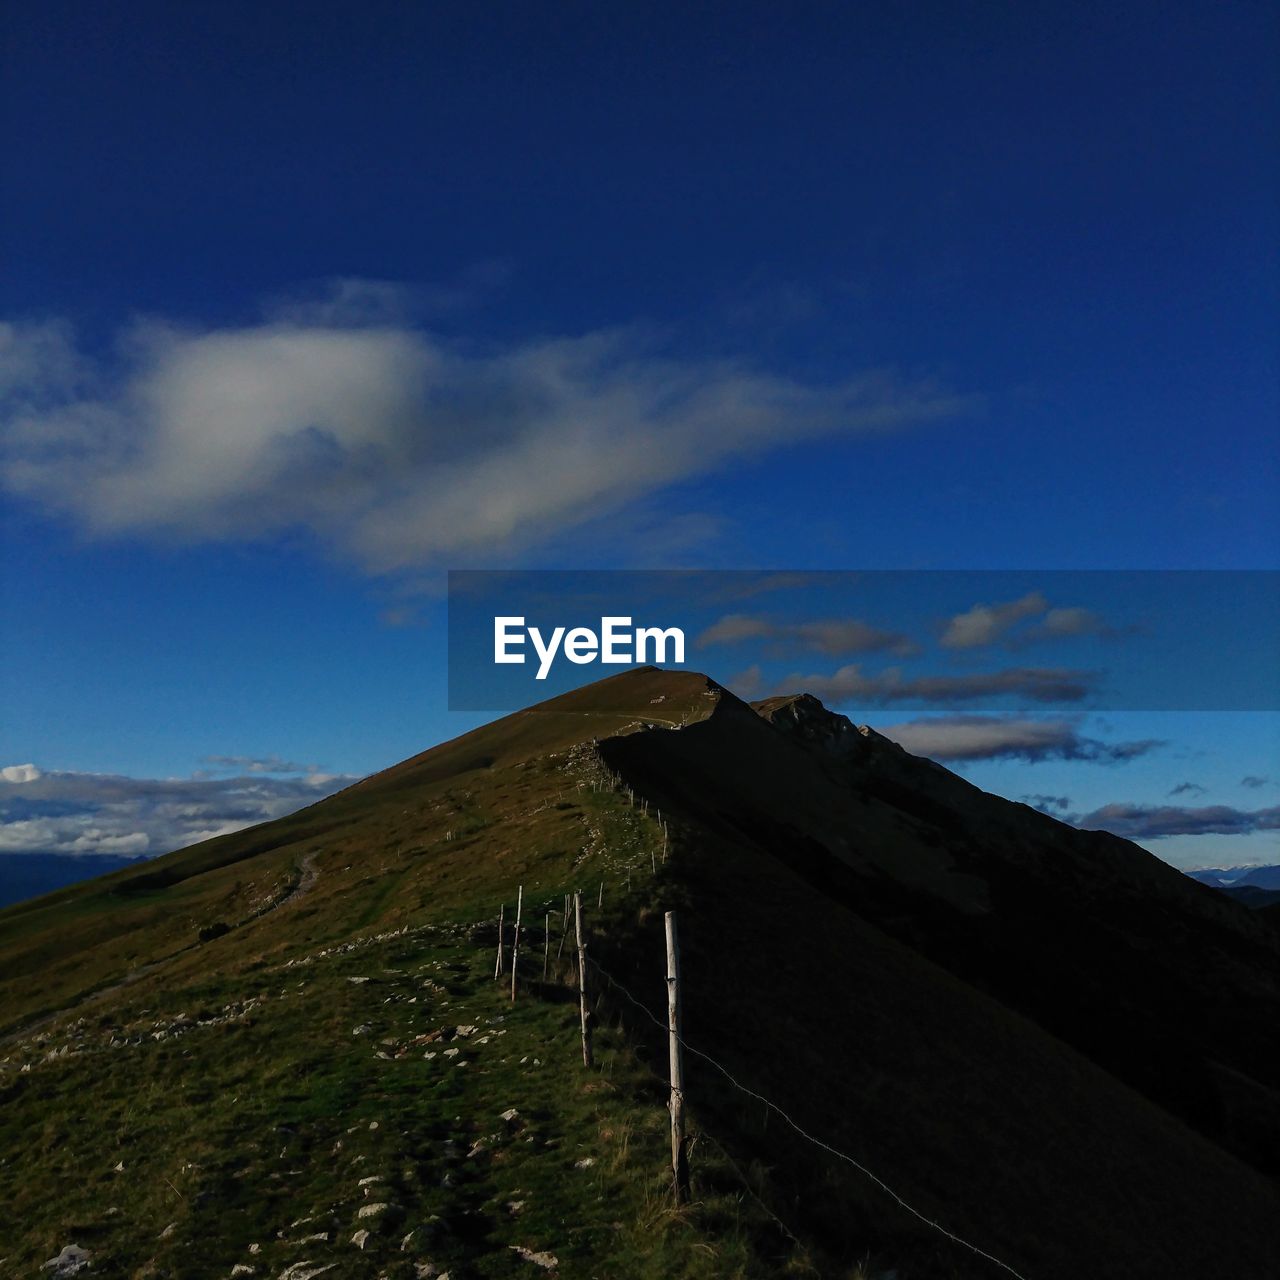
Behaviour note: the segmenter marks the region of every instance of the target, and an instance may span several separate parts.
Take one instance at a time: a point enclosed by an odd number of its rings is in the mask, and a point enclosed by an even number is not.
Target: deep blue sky
[[[470,565],[1044,568],[1252,568],[1277,566],[1280,136],[1277,16],[1267,4],[796,6],[17,4],[4,9],[0,117],[0,318],[8,322],[0,396],[5,515],[0,762],[144,777],[186,776],[208,756],[270,756],[355,774],[387,764],[474,721],[444,712],[442,569]],[[1084,806],[1157,802],[1177,784],[1146,758],[1139,771],[1064,761],[990,767],[1005,793],[1075,790]],[[1160,737],[1233,742],[1197,804],[1239,805],[1227,777],[1277,775],[1275,727],[1211,732],[1186,720]],[[1274,833],[1218,839],[1204,857],[1275,856]],[[606,458],[602,474],[564,483],[583,455]],[[885,412],[877,432],[856,415],[870,399]],[[1250,790],[1254,809],[1277,802],[1270,784]]]

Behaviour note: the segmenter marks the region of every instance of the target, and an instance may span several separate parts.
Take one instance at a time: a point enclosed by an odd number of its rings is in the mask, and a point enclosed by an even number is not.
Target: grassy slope
[[[550,907],[559,945],[561,895],[584,878],[608,884],[609,910],[629,918],[646,905],[657,830],[612,792],[589,787],[590,756],[564,750],[575,741],[635,726],[635,700],[672,721],[705,712],[701,680],[647,694],[643,675],[623,701],[573,699],[545,715],[525,713],[446,745],[288,820],[205,844],[0,916],[6,1023],[14,1028],[0,1072],[0,1246],[0,1273],[28,1275],[70,1241],[93,1251],[95,1275],[223,1277],[238,1263],[269,1276],[308,1258],[342,1276],[413,1275],[426,1260],[460,1277],[540,1274],[513,1250],[552,1251],[565,1275],[617,1275],[767,1275],[757,1237],[773,1241],[775,1226],[739,1185],[710,1190],[693,1212],[673,1213],[665,1193],[666,1120],[649,1073],[619,1026],[601,1026],[597,1071],[582,1069],[576,1015],[560,964],[547,987],[532,981],[515,1009],[492,979],[495,906],[523,883],[535,924]],[[263,912],[296,885],[307,860],[319,873],[307,894]],[[212,919],[238,924],[226,936],[198,944],[195,930]],[[359,1208],[385,1200],[397,1207],[384,1217],[359,1219]],[[65,1007],[50,1023],[40,1016],[51,1003]],[[521,1113],[512,1126],[499,1118],[511,1106]],[[351,1236],[372,1227],[363,1251]],[[527,972],[540,979],[540,954]]]
[[[0,1051],[0,1198],[16,1211],[0,1229],[3,1273],[27,1274],[72,1239],[94,1251],[99,1274],[225,1276],[238,1261],[268,1276],[303,1258],[334,1267],[329,1276],[411,1275],[425,1258],[461,1277],[542,1274],[511,1246],[553,1252],[564,1276],[746,1276],[804,1272],[849,1278],[868,1255],[908,1277],[1002,1275],[919,1226],[852,1170],[795,1139],[696,1060],[690,1061],[698,1203],[680,1216],[666,1206],[661,1035],[622,998],[604,993],[599,1071],[581,1070],[574,1009],[554,982],[511,1008],[491,979],[493,930],[473,929],[520,883],[540,907],[577,882],[606,883],[605,914],[593,912],[599,960],[654,1010],[663,1000],[660,908],[678,904],[685,938],[689,1036],[836,1146],[864,1160],[927,1212],[1034,1276],[1267,1275],[1277,1251],[1273,1187],[1053,1039],[841,907],[738,829],[673,820],[673,861],[650,875],[658,827],[609,791],[577,787],[593,766],[571,743],[652,724],[701,720],[715,707],[698,677],[634,672],[464,736],[287,820],[171,855],[140,886],[130,872],[0,915],[0,1024],[23,1026],[44,1008],[67,1007],[60,1019]],[[359,1207],[385,1199],[400,1206],[358,1251]],[[308,859],[320,874],[307,895],[253,917],[297,882]],[[195,944],[195,929],[214,918],[242,924],[214,942]],[[676,739],[661,730],[623,739],[635,753]],[[415,1045],[416,1037],[474,1023],[476,1035]],[[510,1106],[522,1114],[510,1131],[498,1114]],[[443,1043],[469,1065],[445,1065]],[[110,990],[133,965],[135,981]]]
[[[254,927],[253,918],[296,886],[308,857],[320,870],[319,884],[309,897],[305,919],[330,922],[339,932],[377,921],[405,920],[426,896],[437,908],[476,909],[510,879],[502,861],[533,825],[540,846],[578,846],[581,824],[569,814],[531,817],[531,784],[516,767],[583,740],[635,729],[643,722],[681,723],[710,711],[702,677],[672,678],[665,673],[645,669],[516,713],[413,758],[284,819],[215,839],[0,912],[0,1037],[26,1024],[33,1016],[64,1008],[92,987],[108,987],[157,962],[202,964],[195,942],[201,927],[216,921],[245,925],[267,947],[281,948],[293,941],[293,926]]]

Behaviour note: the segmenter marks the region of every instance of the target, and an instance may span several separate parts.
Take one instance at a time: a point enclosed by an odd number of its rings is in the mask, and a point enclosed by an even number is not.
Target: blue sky
[[[35,764],[44,780],[10,781],[0,846],[157,851],[171,837],[140,783],[207,773],[197,833],[276,812],[299,794],[388,764],[483,718],[446,711],[443,571],[463,567],[575,567],[1072,569],[1275,568],[1280,535],[1277,83],[1277,15],[1260,5],[585,6],[73,5],[15,3],[3,21],[0,337],[0,492],[5,503],[0,764]],[[1146,711],[1087,733],[1171,744],[1124,766],[1068,759],[967,761],[968,775],[1009,795],[1070,796],[1072,813],[1114,805],[1262,811],[1277,803],[1280,746],[1273,716]],[[1275,830],[1161,837],[1147,846],[1180,862],[1277,860]],[[138,779],[123,810],[101,799],[100,774]]]

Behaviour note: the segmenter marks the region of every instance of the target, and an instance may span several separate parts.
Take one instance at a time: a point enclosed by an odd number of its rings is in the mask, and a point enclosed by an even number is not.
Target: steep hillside
[[[1154,859],[1122,841],[1082,834],[991,796],[801,698],[749,708],[702,676],[643,669],[612,678],[463,735],[294,815],[0,913],[0,1198],[0,1274],[32,1275],[69,1244],[88,1250],[93,1275],[244,1276],[737,1276],[1060,1277],[1271,1276],[1280,1253],[1279,1204],[1263,1158],[1239,1133],[1271,1123],[1273,1079],[1249,1022],[1273,1015],[1278,965],[1265,923],[1208,889],[1176,890]],[[694,1200],[675,1210],[668,1195],[662,910],[676,909],[682,931]],[[583,887],[593,955],[597,1061],[583,1068],[563,894]],[[525,893],[520,995],[494,979],[497,906],[513,910],[518,885]],[[1185,1107],[1185,1057],[1218,1101],[1231,1097],[1232,1117]],[[1201,1006],[1196,970],[1224,996],[1218,1013]],[[1137,1030],[1117,1042],[1116,1021],[1137,1015]],[[1081,1016],[1093,1001],[1105,1035]],[[1163,1059],[1180,1034],[1182,1058]]]

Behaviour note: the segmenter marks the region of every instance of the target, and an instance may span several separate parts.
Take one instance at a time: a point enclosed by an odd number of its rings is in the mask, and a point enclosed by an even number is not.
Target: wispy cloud
[[[1047,600],[1040,592],[1032,592],[1016,600],[998,604],[976,604],[966,611],[950,618],[945,624],[940,641],[944,648],[964,649],[988,646],[1000,639],[1019,622],[1029,617],[1044,613],[1048,606]]]
[[[724,683],[734,694],[743,700],[750,701],[758,699],[764,695],[766,686],[762,669],[759,664],[752,664],[748,667],[732,676]]]
[[[292,762],[274,754],[264,757],[256,757],[232,755],[212,755],[203,758],[202,763],[213,765],[221,769],[241,770],[251,774],[317,774],[322,772],[319,765]]]
[[[979,603],[945,621],[940,638],[941,647],[956,650],[983,648],[1000,643],[1015,649],[1043,642],[1092,636],[1115,638],[1123,633],[1094,611],[1080,606],[1052,606],[1042,592],[1034,591],[1014,600],[993,604]],[[1039,619],[1033,625],[1021,626],[1033,618]]]
[[[1069,810],[1071,806],[1070,797],[1036,793],[1031,794],[1024,794],[1020,799],[1043,812],[1059,815]]]
[[[949,762],[1003,759],[1018,759],[1032,764],[1052,760],[1075,760],[1111,764],[1124,763],[1164,745],[1157,740],[1108,743],[1082,734],[1075,723],[1062,719],[1042,720],[985,716],[953,716],[918,720],[881,727],[880,731],[914,754]]]
[[[779,646],[792,646],[832,655],[889,651],[902,657],[915,652],[918,647],[903,633],[885,630],[856,619],[838,619],[803,621],[785,621],[746,614],[729,614],[719,619],[696,638],[695,644],[699,648],[737,644],[753,640],[769,641]]]
[[[1122,633],[1109,624],[1095,611],[1079,606],[1049,608],[1039,622],[1019,634],[1012,642],[1015,647],[1044,641],[1092,636],[1115,638]]]
[[[696,360],[671,356],[654,338],[630,329],[534,340],[499,348],[444,342],[404,319],[394,287],[349,285],[323,309],[288,308],[263,324],[198,332],[159,320],[136,324],[121,335],[111,359],[89,357],[66,324],[0,325],[0,476],[9,491],[76,519],[92,533],[193,541],[244,540],[301,530],[373,573],[500,555],[512,557],[690,478],[794,442],[825,436],[889,431],[962,412],[968,402],[933,386],[874,371],[828,385],[795,380],[734,360]]]
[[[777,693],[807,691],[825,701],[846,702],[855,700],[870,704],[886,704],[909,701],[939,705],[972,702],[982,699],[1012,697],[1040,703],[1077,703],[1089,695],[1097,680],[1095,673],[1061,669],[1019,667],[984,673],[905,677],[897,667],[872,675],[865,675],[858,664],[848,664],[829,674],[794,674],[778,684]]]
[[[1252,789],[1256,789],[1266,785],[1269,780],[1266,776],[1249,775],[1241,778],[1241,785]]]
[[[1206,794],[1206,788],[1196,783],[1189,781],[1185,781],[1174,786],[1167,794],[1171,797],[1182,795]]]
[[[260,770],[229,778],[143,779],[112,775],[42,770],[31,763],[0,769],[0,853],[37,852],[68,854],[157,854],[282,816],[337,790],[355,778],[311,771],[300,777],[273,777]]]
[[[1259,831],[1280,829],[1280,806],[1250,811],[1221,805],[1196,808],[1113,803],[1077,818],[1074,824],[1085,829],[1101,829],[1129,839],[1156,839],[1178,835],[1244,835]]]

